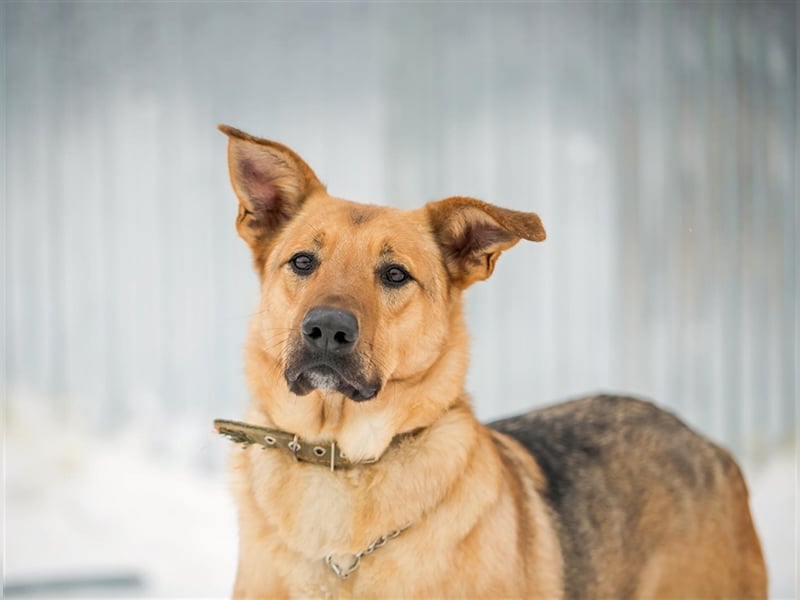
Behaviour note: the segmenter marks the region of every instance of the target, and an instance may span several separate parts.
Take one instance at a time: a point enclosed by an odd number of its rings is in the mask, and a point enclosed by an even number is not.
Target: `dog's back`
[[[727,452],[696,434],[675,417],[647,402],[625,397],[593,396],[491,423],[490,427],[517,440],[533,455],[546,479],[545,497],[551,509],[561,543],[564,566],[565,598],[644,597],[677,598],[700,597],[753,598],[765,595],[766,579],[759,543],[749,513],[745,484],[736,464]]]

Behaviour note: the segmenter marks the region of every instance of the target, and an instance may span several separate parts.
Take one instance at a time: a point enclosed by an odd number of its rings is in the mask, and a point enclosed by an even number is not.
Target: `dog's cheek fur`
[[[261,292],[258,302],[250,318],[245,345],[244,362],[245,378],[252,397],[256,399],[260,410],[275,417],[287,419],[281,410],[282,400],[290,396],[283,374],[288,350],[298,318],[299,306],[296,300],[300,287],[283,262],[283,249],[280,236],[271,246],[259,275]],[[310,413],[304,417],[292,413],[291,418],[316,423],[318,417],[312,412],[309,403],[293,403],[296,413],[299,408],[309,409]]]
[[[268,261],[267,266],[272,272],[264,273],[260,298],[256,311],[252,316],[252,324],[257,330],[262,342],[264,351],[276,360],[284,359],[287,346],[292,336],[293,326],[297,319],[297,306],[293,301],[296,294],[296,287],[286,273],[287,269],[271,265]]]
[[[399,310],[385,311],[381,319],[385,325],[377,327],[375,348],[383,361],[392,365],[391,378],[398,380],[422,377],[445,348],[445,329],[438,324],[431,327],[430,315],[440,312],[440,307],[424,302],[420,302],[416,296],[421,293],[414,289],[412,299],[404,304]]]
[[[380,351],[383,356],[391,355],[394,366],[393,375],[396,380],[419,380],[447,353],[459,347],[459,337],[451,338],[450,330],[452,325],[458,326],[461,300],[459,291],[454,291],[442,284],[447,281],[446,269],[441,261],[436,241],[420,229],[407,244],[416,249],[415,280],[398,291],[385,291],[382,295],[381,324],[378,328],[382,338]]]

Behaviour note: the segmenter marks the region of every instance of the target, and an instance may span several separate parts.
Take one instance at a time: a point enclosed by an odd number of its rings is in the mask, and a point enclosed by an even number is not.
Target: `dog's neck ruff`
[[[232,441],[245,447],[254,444],[267,448],[275,448],[288,452],[297,462],[304,462],[327,467],[331,470],[367,465],[376,463],[381,457],[377,457],[360,461],[354,461],[345,456],[335,442],[315,444],[306,441],[291,433],[276,429],[235,421],[216,419],[214,423],[215,430]],[[390,447],[409,437],[416,435],[422,429],[417,429],[412,431],[396,435],[390,442]]]
[[[254,444],[267,448],[278,448],[292,455],[295,460],[328,467],[333,471],[337,468],[347,468],[376,463],[381,457],[360,461],[351,461],[342,453],[340,448],[333,441],[329,444],[313,444],[305,442],[295,434],[276,429],[235,421],[216,419],[214,423],[215,430],[232,441],[245,447]],[[345,580],[359,568],[362,558],[382,547],[389,541],[397,537],[412,524],[408,524],[376,539],[366,548],[355,554],[336,555],[328,553],[325,557],[325,563],[339,579]],[[405,439],[416,435],[424,429],[420,428],[396,435],[390,442],[390,448]]]

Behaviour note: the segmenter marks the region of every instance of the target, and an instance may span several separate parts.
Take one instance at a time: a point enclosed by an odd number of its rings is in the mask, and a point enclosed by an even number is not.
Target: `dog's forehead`
[[[396,254],[412,259],[422,251],[436,249],[427,217],[423,210],[403,210],[391,207],[363,204],[329,197],[310,203],[303,211],[292,237],[296,239],[299,232],[303,238],[311,238],[314,245],[324,249],[344,245],[357,248],[370,255],[378,254],[384,256]]]

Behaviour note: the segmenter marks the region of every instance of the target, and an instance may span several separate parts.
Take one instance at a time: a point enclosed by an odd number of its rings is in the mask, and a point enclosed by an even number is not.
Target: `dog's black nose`
[[[358,323],[354,315],[348,311],[328,306],[321,306],[309,310],[303,320],[301,328],[305,343],[314,348],[340,353],[348,352],[353,348],[358,336]]]

